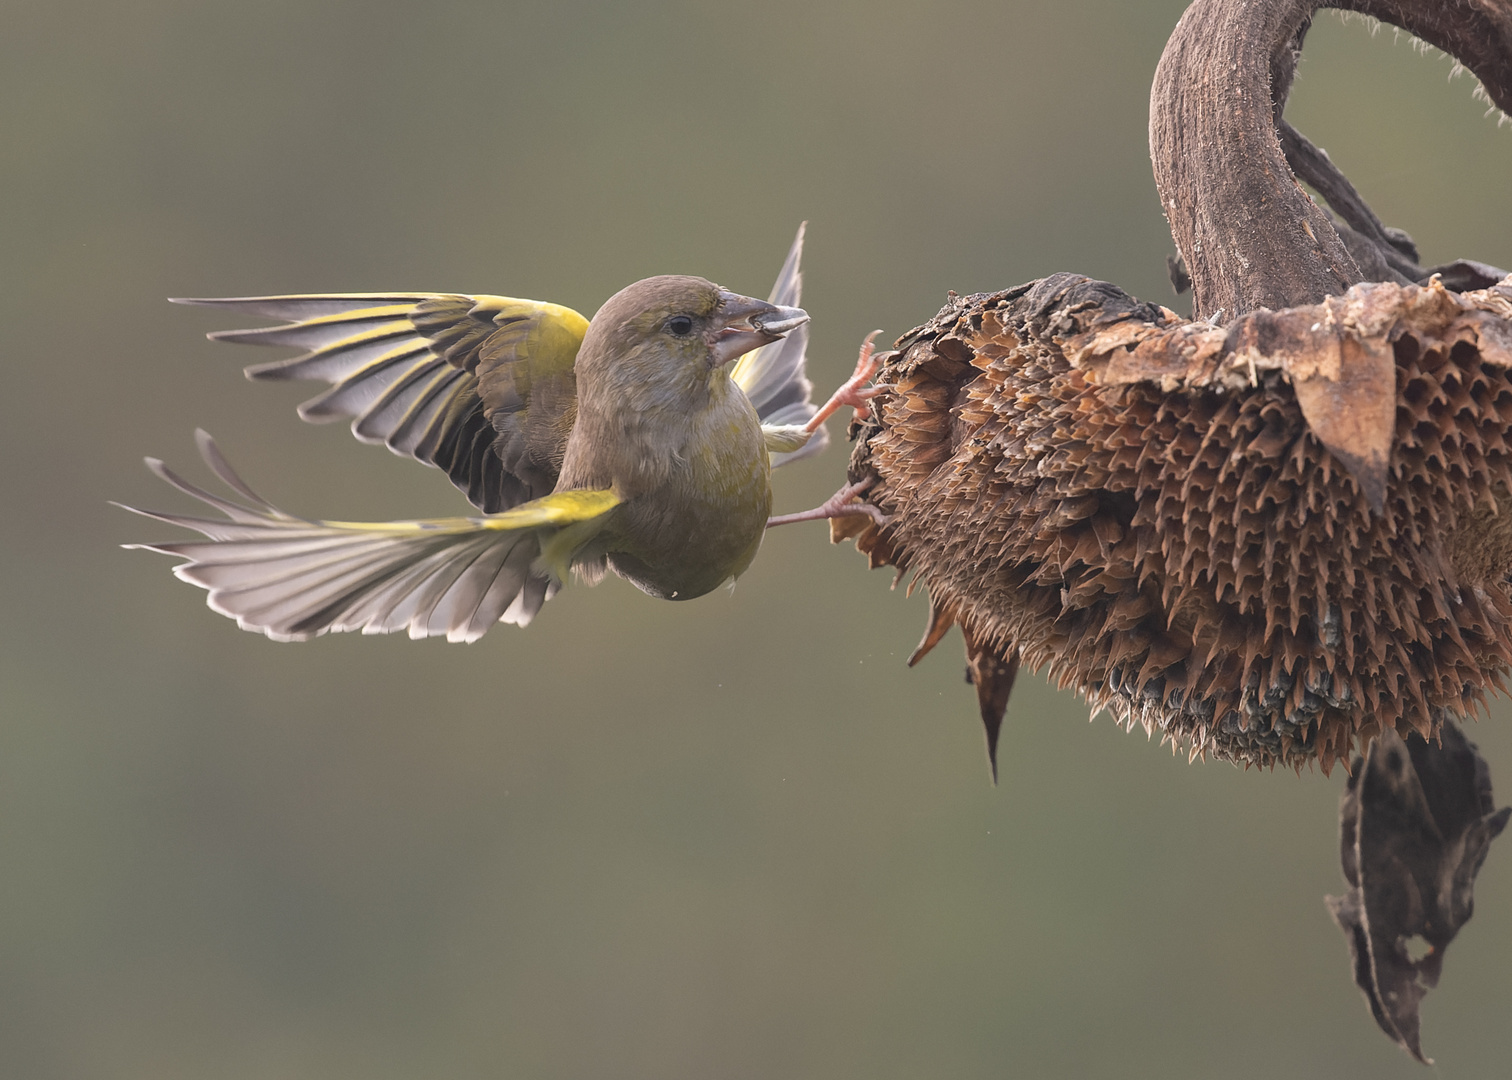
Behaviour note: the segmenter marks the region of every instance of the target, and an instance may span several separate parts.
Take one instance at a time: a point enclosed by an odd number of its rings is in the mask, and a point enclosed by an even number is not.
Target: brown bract
[[[1321,763],[1325,771],[1384,726],[1434,739],[1445,719],[1473,712],[1512,661],[1512,371],[1512,277],[1486,290],[1457,294],[1438,285],[1361,284],[1315,305],[1253,312],[1223,326],[1187,321],[1101,282],[1062,273],[1002,292],[952,299],[930,323],[903,337],[882,372],[878,416],[860,429],[850,475],[880,477],[866,497],[892,517],[884,527],[856,517],[837,520],[836,535],[853,537],[872,563],[914,573],[931,593],[931,625],[916,660],[954,624],[962,626],[991,744],[1019,661],[1082,693],[1094,708],[1201,753],[1258,765]]]

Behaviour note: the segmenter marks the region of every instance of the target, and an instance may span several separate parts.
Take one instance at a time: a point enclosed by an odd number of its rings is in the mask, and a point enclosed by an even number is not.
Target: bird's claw
[[[873,476],[854,484],[847,484],[817,508],[797,513],[770,517],[767,523],[768,528],[776,526],[811,520],[824,520],[839,517],[861,515],[869,516],[877,526],[885,525],[891,519],[875,504],[854,500],[877,483],[877,477]]]
[[[875,376],[881,366],[881,360],[874,356],[874,340],[882,332],[879,328],[867,335],[860,348],[857,362],[853,374],[828,399],[806,426],[807,431],[814,431],[837,410],[847,405],[853,408],[858,419],[868,418],[871,414],[870,400],[883,391],[886,387],[865,385]]]
[[[874,341],[881,332],[880,328],[867,335],[859,350],[858,358],[853,374],[831,397],[838,404],[849,404],[856,410],[857,417],[863,419],[870,416],[870,400],[880,394],[884,388],[879,386],[866,386],[881,368],[881,360],[874,355]]]

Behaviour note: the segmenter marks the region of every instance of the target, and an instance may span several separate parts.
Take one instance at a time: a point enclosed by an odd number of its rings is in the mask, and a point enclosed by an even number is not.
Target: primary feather
[[[543,547],[572,526],[591,526],[619,504],[608,491],[574,491],[552,495],[494,517],[362,523],[309,520],[286,514],[254,493],[229,466],[208,433],[196,432],[202,457],[223,482],[251,502],[247,505],[217,496],[182,479],[157,460],[149,459],[151,469],[171,485],[224,513],[224,520],[127,508],[145,516],[201,532],[205,540],[129,545],[185,558],[173,571],[179,578],[208,589],[211,608],[277,640],[302,640],[332,631],[384,633],[406,630],[412,638],[444,634],[450,641],[473,641],[497,620],[526,626],[560,585],[560,575],[541,565]]]
[[[474,505],[491,514],[552,491],[576,401],[573,364],[588,323],[580,313],[559,305],[497,296],[411,293],[265,297],[178,301],[294,320],[283,326],[212,333],[211,339],[241,343],[305,348],[301,356],[248,367],[247,377],[257,380],[318,380],[331,388],[300,405],[299,415],[310,423],[349,419],[355,437],[443,470]]]

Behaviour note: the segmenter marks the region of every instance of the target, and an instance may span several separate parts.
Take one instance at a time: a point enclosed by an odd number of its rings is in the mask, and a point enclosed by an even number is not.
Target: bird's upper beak
[[[715,333],[710,346],[713,366],[722,366],[755,348],[778,340],[786,334],[809,321],[809,316],[802,308],[780,306],[727,291],[721,291]]]

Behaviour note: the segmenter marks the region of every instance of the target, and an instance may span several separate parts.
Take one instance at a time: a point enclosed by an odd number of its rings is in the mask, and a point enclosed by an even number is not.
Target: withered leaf
[[[1512,807],[1495,810],[1487,764],[1453,721],[1445,719],[1440,728],[1441,742],[1436,746],[1413,734],[1404,741],[1389,727],[1373,742],[1363,759],[1357,760],[1341,804],[1341,857],[1349,892],[1325,901],[1348,939],[1355,979],[1381,1029],[1417,1060],[1426,1064],[1419,1039],[1419,1006],[1422,998],[1440,979],[1445,948],[1473,913],[1473,884],[1492,841],[1506,826]]]

